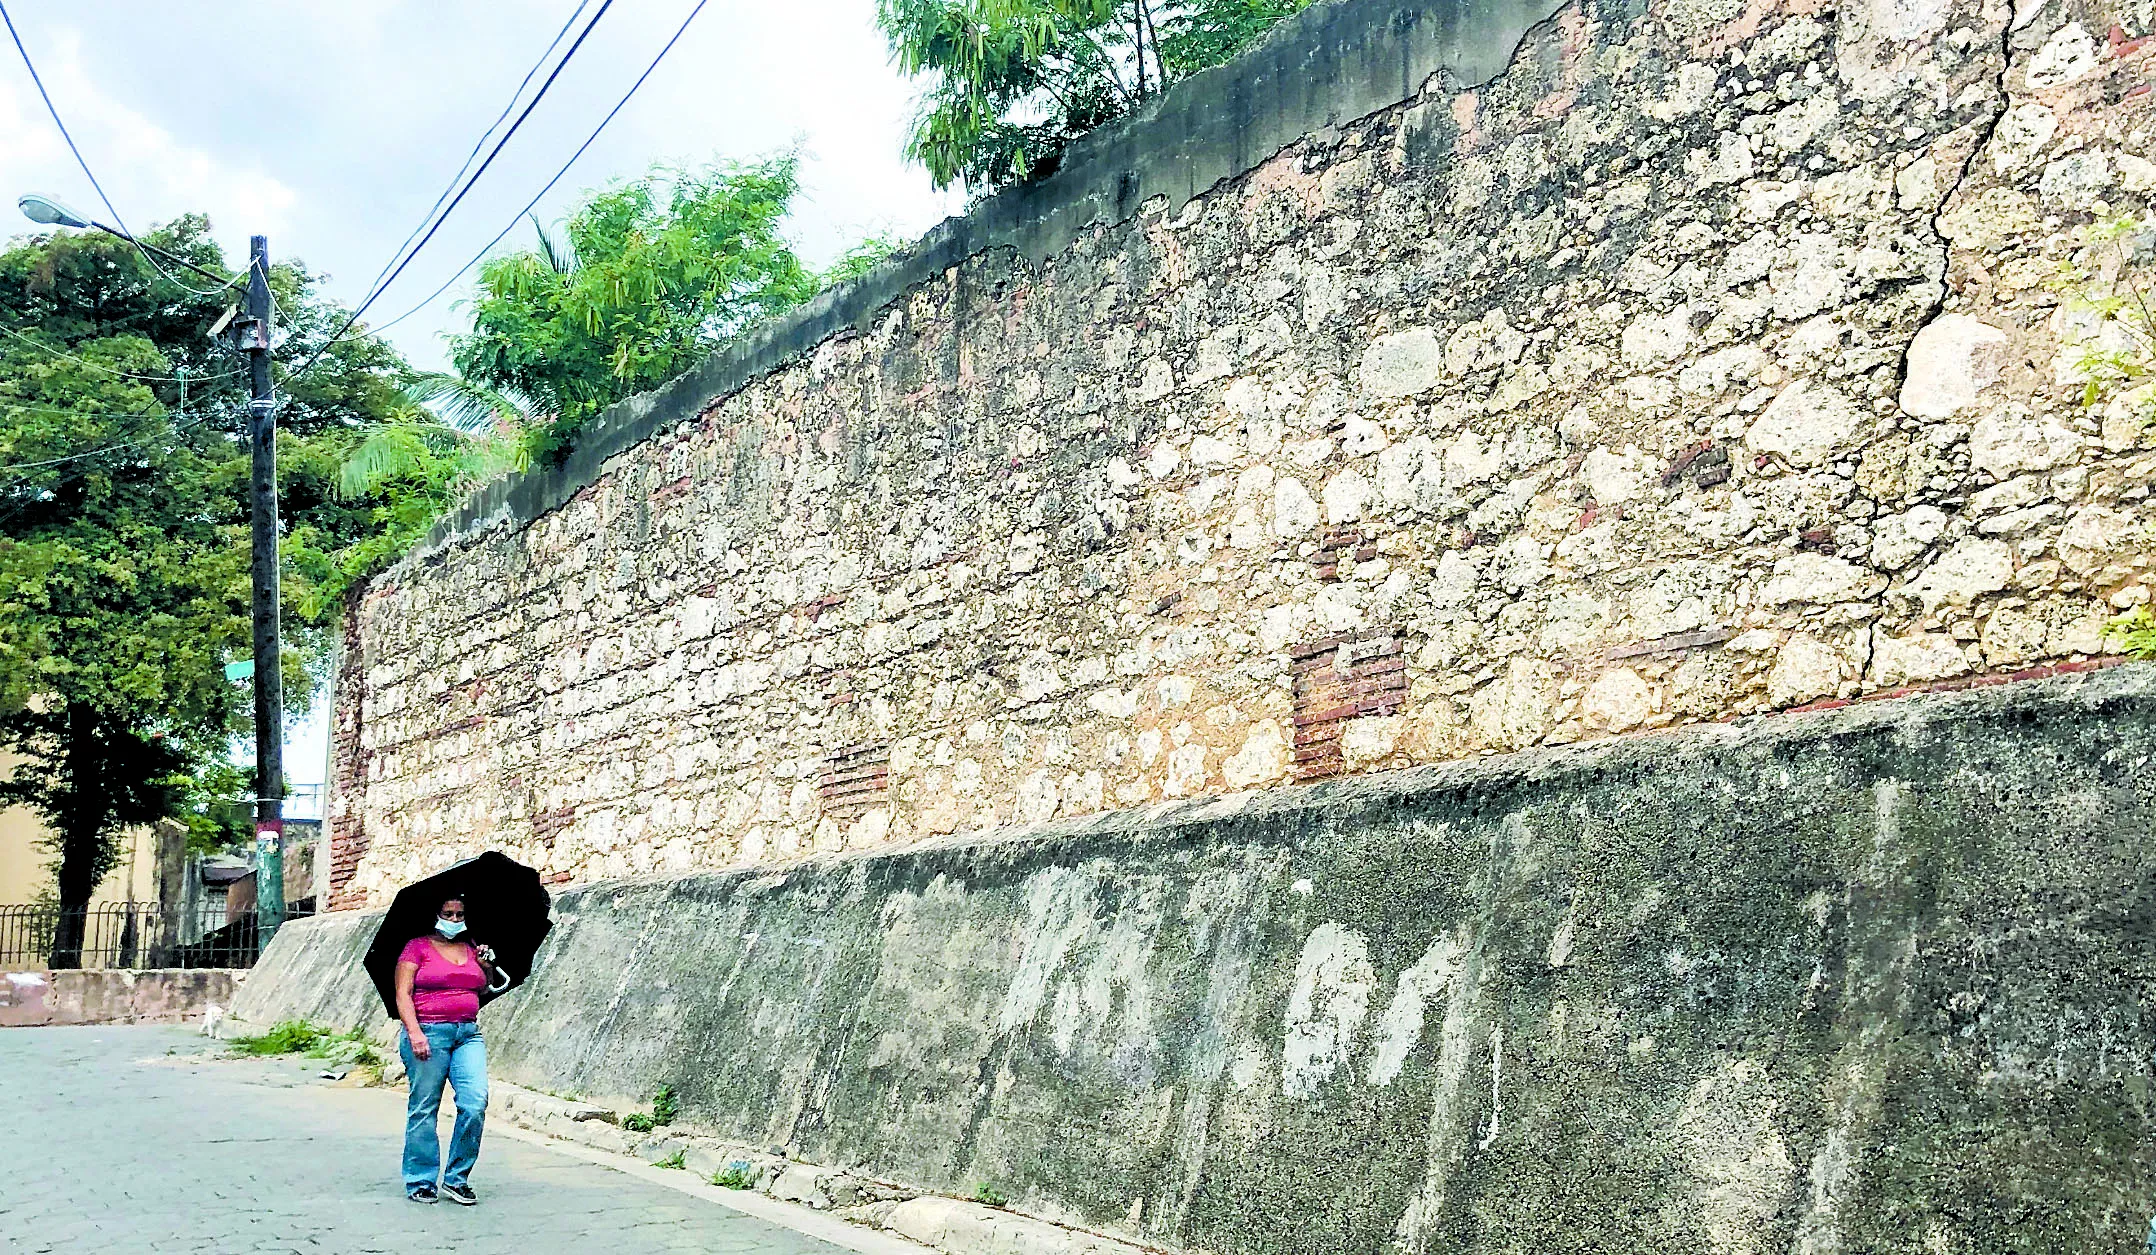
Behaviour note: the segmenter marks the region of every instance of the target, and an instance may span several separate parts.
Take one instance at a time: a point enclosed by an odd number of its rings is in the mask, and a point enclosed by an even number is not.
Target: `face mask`
[[[465,922],[437,918],[437,929],[445,938],[454,939],[466,930]]]

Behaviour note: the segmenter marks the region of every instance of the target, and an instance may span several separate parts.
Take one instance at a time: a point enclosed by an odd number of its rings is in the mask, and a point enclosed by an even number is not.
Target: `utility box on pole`
[[[283,803],[279,537],[275,410],[270,360],[272,316],[266,237],[251,237],[246,322],[240,326],[240,341],[249,358],[252,400],[249,410],[251,469],[253,679],[256,756],[257,925],[260,944],[266,948],[283,921]]]

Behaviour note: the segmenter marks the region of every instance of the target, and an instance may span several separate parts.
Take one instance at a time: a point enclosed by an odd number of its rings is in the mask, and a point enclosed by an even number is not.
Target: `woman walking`
[[[432,933],[412,939],[399,953],[395,971],[396,1006],[403,1028],[399,1047],[410,1085],[402,1173],[408,1199],[431,1204],[440,1196],[467,1207],[477,1202],[468,1180],[480,1149],[487,1098],[485,1047],[476,1022],[481,992],[497,979],[493,952],[485,945],[475,947],[460,937],[466,930],[464,901],[456,896],[441,902]],[[445,1081],[452,1087],[457,1112],[444,1169],[437,1121]]]

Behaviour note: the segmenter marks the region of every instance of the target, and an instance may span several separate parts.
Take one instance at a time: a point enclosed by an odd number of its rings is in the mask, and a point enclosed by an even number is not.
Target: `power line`
[[[455,190],[488,140],[508,117],[539,70],[548,60],[588,5],[591,0],[580,0],[553,39],[532,65],[498,115],[480,135],[465,159],[421,221],[410,232],[393,255],[387,260],[368,291],[370,297],[383,287],[390,271]]]
[[[423,236],[389,275],[352,313],[341,327],[312,356],[287,378],[287,382],[304,374],[349,330],[427,245],[517,132],[611,7],[614,0],[602,0],[601,5],[545,79],[531,99]]]
[[[401,314],[369,330],[368,334],[377,334],[415,315],[432,303],[483,259],[520,222],[535,209],[540,200],[554,188],[629,102],[685,33],[709,0],[698,0],[685,19],[640,76],[561,167],[504,228],[426,298]]]
[[[130,441],[124,441],[47,460],[0,466],[0,473],[29,471],[63,464],[119,450],[160,443],[180,433],[209,422],[215,415],[201,415],[157,435]],[[5,485],[0,485],[0,491],[8,490],[27,482],[27,477],[18,477]],[[123,417],[157,417],[152,415],[133,415]]]
[[[118,377],[151,383],[202,383],[213,384],[222,380],[236,377],[236,373],[220,376],[187,377],[156,375],[125,371],[93,362],[74,354],[51,347],[31,336],[0,325],[0,333],[10,336],[54,357],[77,363],[94,370]]]
[[[0,396],[0,412],[32,411],[53,416],[121,420],[155,417],[154,413],[147,411],[133,411],[125,412],[77,409],[72,407],[17,400]],[[0,470],[8,469],[0,465]]]
[[[61,117],[4,5],[0,2],[0,22],[4,24],[47,110],[74,157],[99,198],[120,228],[120,232],[154,270],[176,286],[196,296],[213,296],[225,289],[219,288],[204,290],[195,289],[181,282],[158,264],[141,242],[137,241],[92,171]]]

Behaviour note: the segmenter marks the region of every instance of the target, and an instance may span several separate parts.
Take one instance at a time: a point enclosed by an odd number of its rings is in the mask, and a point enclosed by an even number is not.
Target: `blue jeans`
[[[420,1026],[430,1046],[430,1058],[416,1060],[404,1031],[399,1032],[399,1049],[408,1074],[410,1088],[402,1171],[407,1192],[423,1187],[433,1189],[441,1163],[441,1149],[437,1121],[445,1080],[453,1087],[456,1114],[446,1170],[440,1173],[440,1185],[465,1187],[479,1154],[487,1099],[487,1088],[484,1043],[476,1022],[424,1023]]]

